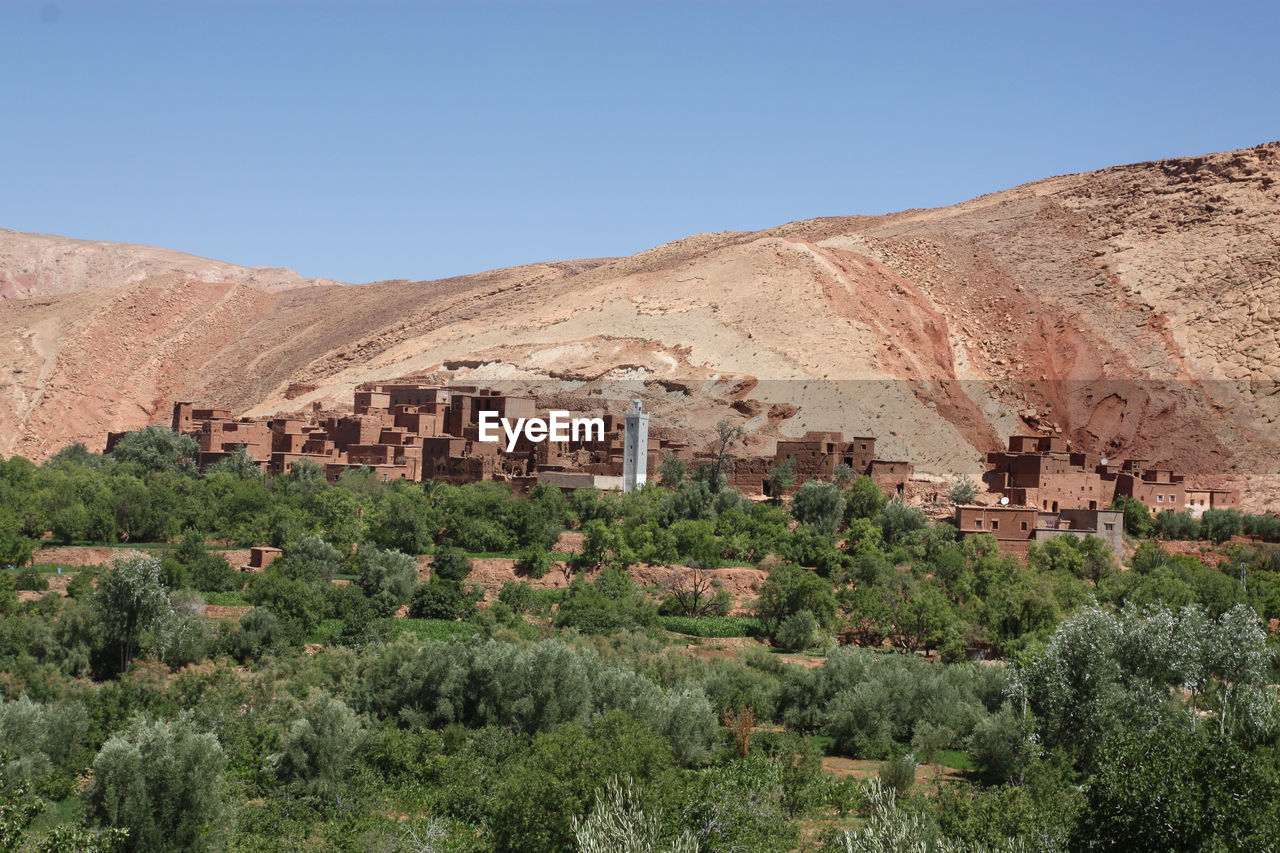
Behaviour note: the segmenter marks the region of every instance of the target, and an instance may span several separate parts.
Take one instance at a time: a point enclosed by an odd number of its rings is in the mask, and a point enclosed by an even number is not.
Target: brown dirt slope
[[[130,244],[74,239],[54,235],[32,234],[0,229],[0,301],[61,294],[91,289],[108,289],[163,275],[184,275],[207,281],[235,281],[260,290],[274,291],[320,284],[337,284],[330,280],[305,279],[290,269],[274,267],[248,268],[167,249]]]
[[[940,209],[798,222],[759,232],[698,235],[625,258],[539,264],[432,282],[385,282],[358,287],[310,286],[278,291],[222,276],[165,276],[70,294],[28,286],[27,297],[0,303],[0,340],[13,366],[0,372],[0,451],[41,458],[72,439],[99,447],[105,431],[165,420],[171,399],[180,397],[262,414],[346,403],[357,383],[409,376],[455,378],[528,390],[568,408],[600,407],[602,396],[645,394],[661,428],[703,430],[727,412],[753,430],[757,447],[813,428],[879,436],[882,457],[911,459],[926,473],[976,472],[982,454],[1014,430],[1058,430],[1078,445],[1117,457],[1138,455],[1196,472],[1280,476],[1280,322],[1280,143],[1255,148],[1056,177]]]

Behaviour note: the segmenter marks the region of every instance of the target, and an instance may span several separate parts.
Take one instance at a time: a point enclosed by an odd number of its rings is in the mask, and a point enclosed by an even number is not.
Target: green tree
[[[460,581],[440,579],[433,579],[429,582],[418,586],[410,599],[410,615],[415,618],[456,620],[468,618],[476,613],[476,603],[483,595],[483,590],[478,586],[474,586],[469,590],[464,588]]]
[[[767,473],[767,482],[769,486],[769,493],[775,500],[780,502],[784,496],[794,488],[796,479],[795,473],[796,464],[794,459],[787,459],[771,467]]]
[[[266,572],[258,576],[247,591],[246,597],[257,608],[264,608],[276,616],[282,633],[291,643],[299,644],[318,627],[325,615],[325,597],[320,586],[289,577],[278,571],[274,563]]]
[[[891,545],[900,544],[912,533],[927,528],[928,518],[921,509],[908,505],[898,497],[887,503],[877,517],[885,542]]]
[[[19,604],[13,572],[0,567],[0,615],[7,615],[14,612]]]
[[[734,469],[734,460],[729,448],[745,435],[745,430],[741,425],[735,426],[726,420],[720,420],[715,427],[716,436],[712,443],[711,454],[713,460],[707,471],[707,481],[712,493],[718,493],[728,481]]]
[[[30,826],[43,810],[43,806],[40,801],[30,796],[29,785],[25,780],[19,780],[15,786],[8,790],[0,791],[0,852],[7,853],[18,851],[28,836]]]
[[[0,571],[12,566],[22,566],[31,560],[37,542],[21,533],[21,522],[17,514],[0,505]]]
[[[1027,565],[1040,571],[1062,571],[1083,579],[1099,582],[1116,571],[1115,559],[1104,542],[1097,537],[1091,536],[1080,538],[1064,535],[1052,537],[1042,543],[1032,543],[1027,559]]]
[[[666,741],[645,723],[621,711],[612,711],[597,718],[586,728],[572,721],[552,732],[535,735],[528,756],[499,779],[489,820],[498,850],[535,850],[550,853],[567,853],[573,848],[573,817],[590,814],[596,791],[605,786],[611,777],[631,777],[644,792],[662,791],[673,761]],[[649,802],[642,802],[641,809],[650,810]]]
[[[209,550],[204,543],[204,536],[193,530],[188,530],[183,536],[179,547],[165,554],[161,559],[163,576],[167,586],[174,589],[189,586],[205,592],[213,592],[237,589],[243,584],[243,576],[231,568],[224,557]]]
[[[774,568],[761,586],[759,598],[756,603],[756,612],[772,636],[777,632],[786,616],[807,609],[814,616],[821,627],[828,627],[834,620],[836,605],[833,588],[830,582],[816,573],[790,563],[782,563]]]
[[[587,818],[579,819],[575,814],[571,825],[574,841],[580,853],[697,853],[699,846],[695,838],[686,830],[671,842],[666,841],[663,815],[660,809],[645,811],[642,793],[631,778],[614,776],[607,780],[605,786],[595,792],[595,805]]]
[[[92,781],[84,796],[89,814],[96,824],[128,830],[122,849],[130,851],[201,851],[218,849],[225,808],[222,797],[225,756],[216,736],[198,729],[188,714],[175,720],[151,722],[137,717],[127,728],[108,739],[94,759]]]
[[[171,611],[170,599],[162,580],[160,561],[154,556],[142,554],[131,554],[115,558],[110,568],[99,576],[94,601],[97,618],[109,640],[119,648],[120,671],[127,671],[136,651],[138,642],[142,632],[154,626]]]
[[[614,539],[610,526],[600,519],[591,519],[583,525],[584,540],[581,555],[582,560],[589,565],[600,565],[607,559],[614,544]]]
[[[472,569],[472,562],[460,548],[446,547],[438,550],[432,558],[431,569],[431,578],[443,580],[461,582],[468,577]]]
[[[1104,745],[1098,770],[1085,787],[1086,804],[1073,843],[1073,849],[1143,851],[1261,850],[1270,847],[1280,835],[1273,773],[1259,757],[1246,752],[1228,739],[1206,730],[1192,731],[1183,726],[1167,725],[1149,730],[1120,729]]]
[[[438,507],[422,489],[407,484],[393,483],[387,490],[370,515],[370,539],[380,547],[399,550],[409,554],[425,554],[433,543],[437,533],[444,525],[443,516]]]
[[[285,495],[307,498],[312,497],[329,488],[329,484],[325,478],[323,467],[311,459],[304,458],[290,462],[288,472],[275,479],[273,485]]]
[[[514,567],[516,571],[524,573],[536,579],[544,577],[552,568],[552,560],[550,555],[543,547],[531,546],[521,552],[518,556]]]
[[[359,571],[358,584],[382,615],[390,615],[401,605],[407,603],[417,583],[418,578],[417,565],[414,558],[398,551],[381,549],[367,544],[361,544],[355,553]]]
[[[1200,522],[1187,511],[1175,511],[1166,509],[1157,514],[1155,522],[1155,532],[1164,540],[1187,540],[1199,538],[1200,532]]]
[[[661,469],[660,485],[669,489],[676,489],[686,481],[688,467],[687,462],[668,451],[664,453]]]
[[[781,804],[788,817],[792,819],[805,815],[818,803],[823,775],[821,756],[809,738],[788,732],[779,745],[777,758],[779,773],[778,779],[781,796]]]
[[[952,481],[948,494],[949,498],[953,504],[960,505],[971,504],[977,495],[977,486],[968,475],[957,475]]]
[[[833,483],[828,483],[815,480],[808,480],[792,496],[791,511],[796,520],[813,528],[816,532],[826,535],[834,534],[843,517],[846,503],[842,488]]]
[[[854,482],[846,498],[846,512],[849,519],[866,518],[874,518],[883,510],[888,502],[888,498],[880,487],[867,475],[861,475]]]
[[[1241,533],[1243,517],[1238,509],[1209,509],[1204,512],[1200,520],[1200,535],[1216,544],[1220,544]]]
[[[782,619],[775,636],[775,641],[779,648],[788,651],[801,651],[814,645],[818,639],[819,626],[816,617],[806,608],[793,613],[789,614]]]
[[[294,541],[288,548],[282,558],[273,562],[270,568],[288,578],[313,586],[323,587],[331,582],[334,576],[345,571],[347,565],[342,552],[318,536],[305,536]]]
[[[289,727],[282,740],[282,750],[269,760],[281,780],[298,785],[304,792],[331,800],[340,789],[354,762],[365,733],[355,712],[342,701],[323,691],[313,690],[300,710],[300,714]]]
[[[115,444],[110,455],[113,460],[120,463],[134,463],[146,472],[175,471],[195,473],[195,462],[199,449],[198,444],[194,438],[176,433],[165,427],[154,425],[125,433]]]
[[[208,466],[206,473],[225,473],[242,480],[262,477],[262,469],[245,447],[238,447],[230,455]]]
[[[1143,538],[1151,536],[1155,524],[1149,508],[1141,502],[1133,498],[1118,494],[1109,508],[1123,511],[1125,528],[1126,532],[1130,535]]]

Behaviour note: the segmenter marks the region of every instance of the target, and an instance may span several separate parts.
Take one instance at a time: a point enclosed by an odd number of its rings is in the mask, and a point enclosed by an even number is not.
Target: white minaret
[[[623,493],[632,493],[637,486],[645,484],[647,477],[648,437],[649,414],[642,411],[642,402],[636,399],[625,416],[624,458],[623,463]]]

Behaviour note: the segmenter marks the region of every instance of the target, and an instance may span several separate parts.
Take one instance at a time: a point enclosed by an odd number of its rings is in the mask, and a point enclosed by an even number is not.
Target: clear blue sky
[[[193,2],[151,3],[0,0],[0,227],[164,246],[246,265],[282,265],[308,275],[354,281],[433,278],[540,260],[628,254],[697,232],[764,228],[797,219],[943,205],[1038,178],[1121,163],[1244,147],[1280,137],[1280,3],[816,2]]]

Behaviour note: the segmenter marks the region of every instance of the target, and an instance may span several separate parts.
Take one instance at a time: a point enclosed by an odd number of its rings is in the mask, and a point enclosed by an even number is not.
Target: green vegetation
[[[989,534],[965,537],[846,471],[837,483],[801,483],[792,496],[755,504],[726,487],[728,428],[712,466],[691,472],[669,460],[661,484],[625,496],[538,488],[522,499],[493,484],[382,483],[357,470],[331,485],[309,464],[267,481],[248,463],[194,472],[189,447],[154,430],[127,437],[110,457],[70,447],[39,467],[19,458],[0,460],[0,551],[15,567],[0,570],[0,850],[368,850],[529,851],[1198,850],[1265,849],[1280,835],[1276,642],[1258,619],[1280,618],[1280,521],[1234,512],[1134,516],[1128,526],[1144,536],[1201,538],[1206,558],[1171,555],[1153,539],[1141,542],[1125,570],[1094,540],[1062,537],[1034,545],[1024,565],[999,552]],[[63,581],[31,562],[45,534],[58,542],[129,543],[127,555]],[[270,542],[285,552],[260,574],[231,571],[218,548]],[[474,556],[518,556],[517,578],[484,595]],[[582,532],[582,554],[552,553],[563,530]],[[236,621],[204,618],[203,605],[248,606]],[[731,596],[745,575],[733,566],[755,566],[753,597]],[[857,761],[866,782],[824,771]],[[417,556],[431,555],[430,579],[420,581]]]

